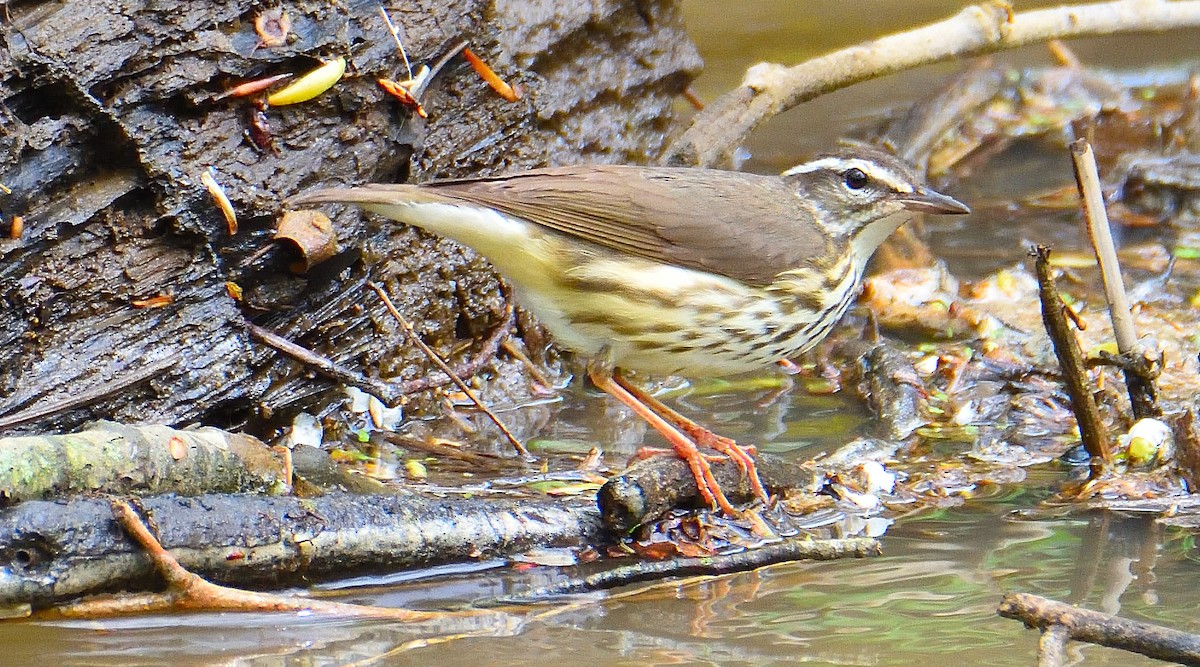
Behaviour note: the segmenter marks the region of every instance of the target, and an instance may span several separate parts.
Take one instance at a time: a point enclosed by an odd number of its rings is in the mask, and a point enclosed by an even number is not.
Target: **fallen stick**
[[[111,509],[116,523],[144,552],[166,583],[166,590],[160,593],[132,595],[106,595],[87,598],[75,603],[49,608],[39,614],[39,618],[68,619],[85,619],[159,612],[281,612],[310,613],[347,618],[376,618],[407,622],[442,621],[458,617],[487,615],[477,610],[467,610],[456,612],[416,611],[400,608],[359,605],[253,591],[246,591],[214,584],[188,571],[160,543],[127,500],[113,499]]]
[[[610,589],[630,584],[682,576],[715,576],[747,571],[774,564],[802,560],[833,560],[843,558],[860,558],[883,555],[879,542],[873,538],[823,539],[790,539],[729,554],[692,558],[674,558],[661,561],[641,561],[603,571],[586,577],[570,580],[538,589],[522,595],[500,599],[504,604],[519,604],[540,601],[554,596]]]
[[[1108,433],[1101,419],[1087,377],[1087,372],[1080,349],[1068,322],[1065,311],[1066,307],[1057,290],[1049,261],[1050,250],[1043,246],[1039,246],[1030,252],[1035,258],[1035,263],[1043,321],[1061,368],[1063,378],[1079,428],[1082,441],[1086,450],[1093,459],[1092,472],[1094,478],[1099,472],[1099,467],[1111,464],[1112,458],[1108,445]]]
[[[1189,665],[1200,665],[1200,635],[1186,633],[1156,625],[1134,621],[1069,605],[1031,594],[1007,593],[998,607],[998,614],[1003,617],[1022,621],[1029,627],[1058,635],[1064,630],[1069,639],[1135,652],[1155,659]],[[1048,647],[1065,646],[1065,641],[1051,639],[1046,642]],[[1040,665],[1055,663],[1040,661]]]

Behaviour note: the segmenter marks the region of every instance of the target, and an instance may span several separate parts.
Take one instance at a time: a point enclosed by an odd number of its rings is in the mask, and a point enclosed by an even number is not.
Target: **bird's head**
[[[800,198],[813,208],[818,222],[831,236],[851,243],[863,263],[893,231],[917,213],[948,214],[966,214],[971,210],[958,200],[928,188],[918,174],[900,158],[877,149],[858,146],[832,154],[824,155],[785,171],[782,176]]]

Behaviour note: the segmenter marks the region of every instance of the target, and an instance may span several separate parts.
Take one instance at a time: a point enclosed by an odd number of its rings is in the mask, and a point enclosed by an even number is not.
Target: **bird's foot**
[[[691,442],[687,442],[685,447],[682,443],[674,443],[673,453],[689,465],[701,497],[709,507],[717,508],[731,516],[738,517],[742,516],[742,512],[734,507],[727,498],[713,474],[709,462],[709,457],[704,454]]]
[[[594,360],[588,367],[588,374],[593,383],[631,409],[662,435],[671,445],[675,455],[687,462],[695,480],[698,491],[705,503],[732,516],[742,516],[728,500],[714,476],[710,464],[711,455],[707,456],[700,451],[695,438],[687,433],[705,434],[710,441],[719,438],[663,404],[652,396],[615,374],[607,364]],[[736,461],[740,469],[751,476],[755,494],[766,497],[750,455],[730,439],[721,439],[715,448]]]
[[[684,429],[685,434],[689,436],[698,446],[711,448],[725,455],[737,465],[740,472],[748,478],[753,493],[765,503],[769,501],[769,495],[761,481],[754,458],[757,453],[757,448],[752,445],[742,446],[732,439],[714,433],[697,425]]]
[[[711,464],[727,461],[728,457],[723,455],[703,454],[692,443],[686,445],[678,444],[673,448],[644,447],[635,452],[633,460],[642,460],[657,456],[673,456],[681,459],[688,464],[696,484],[699,494],[708,507],[720,510],[731,516],[740,517],[743,513],[731,504],[712,473]]]

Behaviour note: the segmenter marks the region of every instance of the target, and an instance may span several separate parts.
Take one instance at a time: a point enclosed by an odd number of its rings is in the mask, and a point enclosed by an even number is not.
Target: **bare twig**
[[[1088,236],[1098,259],[1103,285],[1108,303],[1118,350],[1123,353],[1133,348],[1137,342],[1128,299],[1120,272],[1120,267],[1111,233],[1093,150],[1087,140],[1081,138],[1071,144],[1071,154],[1077,183],[1081,197]]]
[[[390,432],[384,432],[379,435],[388,442],[403,448],[415,450],[436,456],[461,460],[476,466],[495,465],[498,457],[470,451],[448,444],[444,444],[405,434]]]
[[[510,338],[501,343],[501,348],[523,365],[534,381],[549,390],[553,387],[553,383],[545,375],[521,349],[517,345],[511,338]]]
[[[1122,369],[1135,418],[1161,417],[1162,413],[1157,404],[1157,388],[1142,349],[1138,343],[1128,298],[1120,271],[1120,267],[1112,237],[1094,154],[1087,140],[1081,138],[1071,144],[1071,151],[1076,179],[1082,201],[1088,236],[1098,260],[1118,352],[1131,363]]]
[[[369,377],[341,365],[331,359],[310,350],[266,329],[248,322],[246,326],[251,337],[289,356],[310,368],[338,382],[355,387],[375,396],[390,407],[396,406],[402,399],[404,393],[398,383],[391,383]]]
[[[413,70],[405,48],[399,35],[398,30],[391,18],[387,10],[380,3],[378,9],[393,39],[402,58],[407,71],[407,75],[410,80],[414,78]]]
[[[1109,2],[1059,7],[1013,14],[1007,2],[991,2],[968,7],[949,19],[823,55],[792,67],[766,63],[751,67],[740,86],[709,104],[664,155],[663,163],[708,166],[728,161],[733,151],[758,124],[803,102],[854,83],[918,66],[965,56],[979,55],[1043,41],[1126,32],[1159,31],[1200,25],[1200,0],[1176,1],[1117,0]]]
[[[1092,477],[1099,475],[1101,466],[1111,464],[1107,432],[1101,419],[1093,396],[1087,381],[1087,373],[1080,350],[1063,312],[1066,307],[1057,290],[1049,261],[1050,250],[1042,245],[1030,252],[1035,258],[1035,264],[1043,321],[1058,360],[1085,448],[1092,457]]]
[[[408,336],[427,356],[436,365],[451,378],[453,382],[494,423],[522,457],[529,458],[530,454],[525,447],[490,409],[482,403],[475,393],[449,366],[440,356],[421,339],[412,326],[397,309],[386,292],[381,286],[373,282],[368,282],[368,286],[375,291],[391,314],[403,328]]]
[[[998,614],[1003,617],[1022,621],[1029,627],[1035,627],[1047,632],[1060,627],[1069,639],[1091,643],[1138,653],[1160,660],[1191,665],[1200,665],[1200,636],[1146,623],[1139,622],[1081,608],[1029,594],[1010,593],[1005,595],[998,609]]]
[[[503,341],[507,339],[515,317],[515,308],[510,300],[506,303],[504,311],[499,322],[474,356],[455,367],[453,373],[459,377],[468,377],[473,375],[496,356]],[[442,386],[452,383],[452,377],[443,373],[431,374],[402,383],[406,394]]]

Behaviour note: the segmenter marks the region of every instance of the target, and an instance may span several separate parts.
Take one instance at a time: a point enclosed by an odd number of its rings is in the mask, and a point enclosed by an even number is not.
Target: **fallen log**
[[[0,438],[0,505],[26,500],[38,500],[75,493],[97,492],[153,495],[167,493],[187,495],[224,492],[281,492],[290,488],[290,474],[285,459],[256,438],[213,428],[179,430],[157,425],[134,426],[108,422],[95,422],[74,434]]]
[[[535,545],[563,546],[596,540],[604,533],[594,506],[530,501],[433,500],[413,495],[368,495],[335,494],[313,499],[243,495],[157,496],[138,501],[160,542],[186,569],[214,582],[263,587],[383,570],[387,571],[504,556]],[[31,501],[0,511],[0,605],[31,605],[34,609],[89,594],[118,590],[146,590],[159,584],[152,562],[115,522],[108,498],[78,498],[64,501]]]

